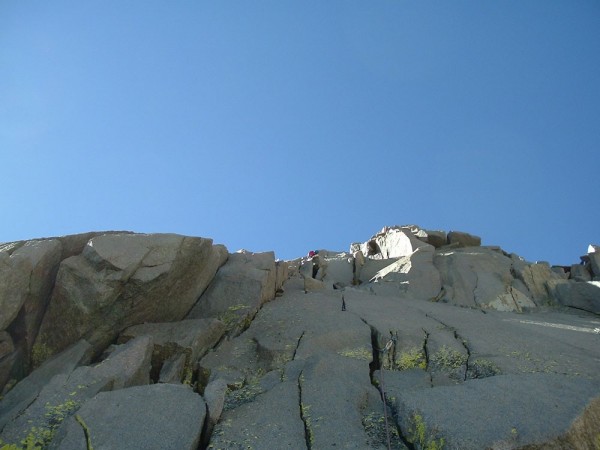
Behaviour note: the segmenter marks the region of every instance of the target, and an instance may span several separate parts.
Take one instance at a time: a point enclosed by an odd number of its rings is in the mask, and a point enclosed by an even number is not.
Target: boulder
[[[570,279],[577,281],[591,281],[592,277],[588,267],[584,265],[580,264],[572,264],[570,270]]]
[[[110,356],[99,364],[89,369],[94,378],[106,378],[111,380],[112,389],[118,389],[130,386],[147,384],[151,381],[149,377],[151,364],[151,360],[154,342],[152,336],[144,335],[133,339],[127,343],[117,346]]]
[[[600,281],[577,282],[573,281],[557,284],[555,288],[555,294],[558,301],[562,305],[587,311],[600,315]]]
[[[61,245],[59,241],[55,240],[41,240],[25,241],[8,244],[4,244],[0,249],[0,330],[9,329],[12,349],[9,353],[5,353],[0,366],[0,390],[10,378],[20,379],[29,372],[31,351],[45,310],[48,303],[61,256]]]
[[[448,244],[453,246],[460,247],[466,247],[481,246],[481,238],[477,236],[464,232],[456,231],[450,231],[447,235]]]
[[[330,253],[329,255],[322,257],[325,261],[324,267],[326,267],[326,271],[324,274],[323,280],[326,285],[340,287],[353,285],[354,276],[354,258],[352,255],[345,253]]]
[[[100,236],[113,235],[136,234],[130,231],[98,231],[94,232],[88,232],[51,238],[56,239],[60,241],[62,245],[61,261],[72,256],[80,255],[88,243],[91,239]]]
[[[42,315],[50,296],[61,255],[61,243],[57,240],[36,240],[25,242],[12,251],[0,251],[0,329],[6,329],[14,320],[22,307],[25,307],[23,322],[24,328],[23,332],[28,336],[29,348],[33,345],[34,331],[37,331]]]
[[[326,289],[326,284],[322,281],[315,279],[311,277],[305,277],[304,280],[304,291],[307,293],[320,291]]]
[[[78,366],[89,362],[91,354],[91,346],[85,340],[81,340],[59,354],[49,359],[42,365],[13,387],[4,397],[0,403],[0,431],[9,422],[13,420],[25,410],[38,396],[40,392],[49,381],[59,374],[69,374]]]
[[[223,379],[218,379],[209,383],[204,390],[203,397],[207,405],[207,417],[205,431],[207,438],[211,435],[215,426],[219,421],[224,409],[225,399],[228,389],[227,382]]]
[[[189,311],[213,278],[218,268],[224,261],[226,250],[221,246],[213,246],[210,239],[186,237],[172,234],[112,234],[94,237],[86,245],[82,254],[65,259],[60,266],[53,293],[36,341],[37,348],[43,348],[45,354],[54,354],[82,337],[88,340],[98,354],[115,339],[120,331],[132,325],[148,322],[181,320]]]
[[[274,252],[257,253],[245,252],[239,252],[230,255],[225,265],[219,269],[214,280],[187,316],[188,319],[211,318],[217,318],[224,322],[229,332],[235,334],[243,330],[262,305],[275,297],[276,285],[276,270]]]
[[[183,373],[192,372],[198,359],[213,347],[221,338],[225,331],[225,325],[217,319],[196,319],[165,323],[147,323],[130,327],[123,331],[119,337],[118,342],[123,343],[140,336],[151,336],[154,344],[152,356],[152,378],[157,380],[165,362],[179,355],[185,355]]]
[[[100,393],[83,405],[79,410],[76,417],[70,417],[57,435],[50,449],[77,450],[88,448],[113,449],[180,450],[196,450],[199,445],[202,427],[207,409],[202,398],[187,386],[168,384],[155,384],[153,385],[132,387],[116,391]]]
[[[20,442],[29,435],[38,442],[46,444],[54,435],[64,419],[76,413],[81,406],[99,392],[106,390],[120,389],[141,384],[148,384],[149,380],[150,362],[152,347],[152,341],[150,337],[144,336],[117,348],[107,359],[95,366],[82,366],[77,368],[70,374],[61,373],[53,377],[41,390],[34,400],[17,416],[5,425],[1,437],[3,442],[14,443]]]
[[[441,287],[441,278],[439,272],[433,264],[434,250],[432,246],[424,246],[419,248],[410,255],[399,258],[397,261],[385,267],[375,274],[371,281],[375,283],[392,283],[398,285],[400,294],[415,298],[430,299],[435,298],[440,293]]]
[[[276,286],[275,284],[276,291],[282,291],[284,283],[289,277],[289,264],[285,261],[278,260],[276,263]]]
[[[177,384],[182,383],[183,380],[187,382],[186,375],[186,362],[187,358],[185,354],[175,354],[175,355],[166,360],[161,367],[158,382],[161,383],[172,383]],[[190,382],[185,384],[191,384]]]
[[[425,242],[426,242],[436,248],[436,249],[442,247],[447,244],[448,240],[447,234],[445,231],[435,230],[425,230],[427,236]]]
[[[442,300],[462,306],[495,309],[503,311],[521,311],[525,308],[532,308],[536,306],[532,299],[528,297],[528,293],[521,290],[512,275],[512,260],[503,254],[495,250],[482,247],[468,247],[448,250],[437,250],[434,259],[434,264],[441,274],[443,290]]]
[[[550,286],[565,279],[562,275],[557,273],[552,270],[548,263],[542,262],[541,263],[529,264],[516,255],[511,255],[512,265],[513,263],[512,272],[517,279],[524,283],[531,299],[539,306],[551,304],[555,301]]]

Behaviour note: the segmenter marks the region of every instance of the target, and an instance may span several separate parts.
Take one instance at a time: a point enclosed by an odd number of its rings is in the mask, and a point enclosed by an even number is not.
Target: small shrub
[[[445,444],[445,440],[442,438],[435,438],[435,432],[428,431],[422,415],[414,413],[412,416],[410,421],[411,425],[409,432],[408,440],[418,448],[424,450],[442,450]]]
[[[496,364],[491,361],[483,359],[477,359],[470,363],[467,373],[467,378],[476,379],[484,378],[494,376],[500,374],[501,372],[500,368]]]
[[[464,365],[467,361],[467,355],[460,352],[444,345],[431,357],[431,362],[436,366],[443,370],[454,370],[459,368]]]
[[[417,368],[421,369],[425,369],[427,365],[425,354],[422,348],[413,347],[407,351],[401,353],[396,359],[396,370],[405,370]]]
[[[37,342],[32,346],[31,360],[32,368],[37,368],[45,361],[53,355],[53,352],[47,344],[39,342]]]

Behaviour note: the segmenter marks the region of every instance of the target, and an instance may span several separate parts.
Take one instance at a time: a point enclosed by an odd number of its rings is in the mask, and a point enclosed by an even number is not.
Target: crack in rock
[[[304,430],[305,440],[307,450],[311,450],[314,439],[313,430],[312,432],[309,412],[310,410],[310,405],[303,405],[303,389],[302,384],[304,379],[302,370],[298,378],[298,384],[299,406],[300,417],[302,421],[304,426]]]

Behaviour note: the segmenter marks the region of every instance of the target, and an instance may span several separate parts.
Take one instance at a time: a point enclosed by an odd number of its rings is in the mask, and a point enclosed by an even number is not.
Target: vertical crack
[[[454,339],[458,341],[462,346],[466,350],[467,356],[465,363],[465,371],[463,377],[463,382],[468,378],[469,366],[471,355],[471,351],[469,346],[467,340],[458,333],[455,328],[448,326],[447,324],[433,316],[426,314],[426,317],[430,318],[441,324],[445,328],[452,331]],[[429,369],[429,359],[426,352],[427,364]]]
[[[513,291],[514,290],[512,286],[508,286],[508,289],[514,304],[516,309],[518,312],[522,312],[522,310],[518,303]]]
[[[386,395],[384,378],[385,364],[385,351],[389,353],[387,357],[391,368],[396,358],[396,352],[398,336],[398,332],[390,331],[390,339],[394,344],[386,350],[384,346],[380,347],[379,343],[381,335],[377,328],[371,325],[363,318],[359,317],[362,322],[369,326],[371,331],[372,361],[369,366],[371,383],[379,392],[382,403],[384,419],[389,410],[390,413],[388,427],[393,427],[397,433],[390,436],[391,440],[389,448],[407,448],[410,450],[415,450],[414,446],[403,433],[399,424],[397,407],[391,399]],[[374,372],[379,370],[379,380],[375,379]]]
[[[473,294],[473,300],[475,304],[475,305],[479,306],[479,301],[478,303],[476,292],[478,288],[479,278],[477,274],[477,272],[473,271],[473,272],[475,276],[475,284],[474,286],[472,296]]]
[[[467,353],[467,357],[465,363],[465,371],[463,379],[463,381],[466,381],[468,376],[469,370],[469,366],[471,355],[471,351],[468,345],[468,341],[458,334],[456,330],[454,330],[454,338],[459,341],[460,341],[461,344],[465,349]]]
[[[300,345],[301,341],[303,338],[306,332],[307,331],[303,331],[301,335],[299,337],[295,348],[292,356],[292,360],[295,360],[296,356],[296,354]]]
[[[423,347],[423,351],[425,358],[425,366],[427,371],[429,371],[430,360],[429,359],[429,354],[427,344],[428,344],[429,334],[423,327],[422,330],[424,333]]]
[[[377,329],[373,326],[368,323],[364,318],[360,317],[360,319],[365,325],[369,326],[370,330],[372,353],[372,360],[369,366],[370,371],[369,375],[370,377],[371,383],[375,385],[373,377],[374,372],[382,367],[382,362],[380,357],[379,340],[379,333]]]
[[[314,439],[313,431],[310,426],[310,417],[309,412],[310,406],[304,405],[303,400],[303,389],[302,385],[304,379],[302,370],[298,378],[298,387],[299,405],[300,417],[304,425],[304,429],[305,441],[307,450],[311,450]]]

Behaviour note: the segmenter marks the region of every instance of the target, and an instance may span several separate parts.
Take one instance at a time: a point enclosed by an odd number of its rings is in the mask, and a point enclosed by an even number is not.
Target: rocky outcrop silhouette
[[[319,249],[314,256],[288,261],[276,261],[274,253],[230,252],[210,239],[167,234],[96,233],[0,244],[0,418],[0,448],[119,448],[172,449],[373,448],[417,449],[600,448],[600,251],[592,244],[579,263],[559,267],[529,262],[496,246],[483,246],[481,238],[466,232],[430,230],[410,225],[386,227],[365,241],[351,244],[348,253]]]

